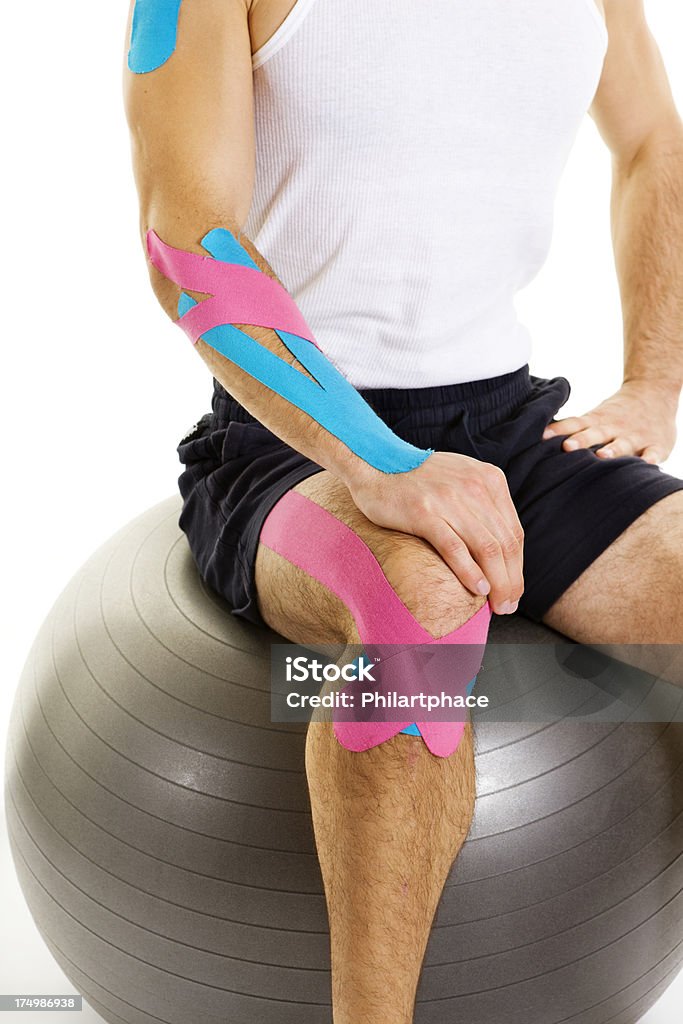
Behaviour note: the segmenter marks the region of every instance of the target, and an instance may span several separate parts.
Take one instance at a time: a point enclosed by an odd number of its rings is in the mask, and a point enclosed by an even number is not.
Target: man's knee
[[[486,598],[472,594],[467,590],[432,546],[421,538],[380,527],[368,520],[356,506],[346,486],[328,473],[321,473],[308,478],[294,489],[321,506],[351,529],[371,551],[392,589],[418,623],[434,637],[444,636],[456,629],[478,611],[486,602]],[[397,636],[395,642],[401,643],[404,638]],[[353,629],[348,620],[345,625],[347,629]],[[346,641],[355,642],[350,635]]]
[[[422,538],[390,534],[378,538],[374,553],[391,587],[419,624],[434,637],[444,636],[452,632],[473,616],[486,602],[486,598],[471,593],[463,585],[434,549]]]

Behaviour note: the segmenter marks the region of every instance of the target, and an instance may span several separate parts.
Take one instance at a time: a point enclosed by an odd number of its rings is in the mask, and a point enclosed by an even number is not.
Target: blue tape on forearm
[[[128,68],[136,74],[148,73],[163,65],[171,56],[176,48],[179,14],[182,0],[136,0],[132,21],[131,40],[128,56]]]
[[[284,331],[275,331],[287,348],[314,379],[309,378],[235,326],[224,323],[203,333],[203,340],[226,358],[240,367],[261,383],[305,412],[346,445],[359,457],[382,472],[390,473],[407,472],[417,467],[431,454],[431,450],[423,450],[399,438],[370,407],[355,389],[312,342]],[[246,251],[229,232],[219,228],[205,237],[201,243],[214,259],[258,268]],[[178,304],[180,318],[197,303],[183,291]]]

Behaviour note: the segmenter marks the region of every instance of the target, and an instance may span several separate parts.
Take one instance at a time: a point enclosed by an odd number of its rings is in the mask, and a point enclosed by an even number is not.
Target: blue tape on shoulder
[[[205,342],[267,387],[298,407],[345,444],[359,457],[382,472],[390,473],[407,472],[419,466],[433,451],[418,448],[398,437],[371,408],[354,388],[318,348],[308,340],[284,331],[275,331],[287,348],[314,379],[310,379],[239,329],[231,325],[218,325],[202,335]],[[239,263],[260,269],[230,232],[225,229],[214,229],[203,238],[202,244],[212,257],[228,263]],[[179,317],[196,304],[186,293],[182,293],[178,307]]]
[[[182,0],[136,0],[132,22],[130,49],[128,55],[128,68],[136,74],[148,73],[163,65],[171,56],[176,48],[179,14]]]

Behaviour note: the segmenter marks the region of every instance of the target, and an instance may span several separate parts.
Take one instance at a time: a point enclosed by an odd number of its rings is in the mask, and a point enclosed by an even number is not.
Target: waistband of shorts
[[[382,388],[358,389],[360,394],[383,419],[392,420],[399,414],[406,411],[435,410],[446,407],[453,407],[475,411],[480,415],[514,405],[524,400],[531,389],[531,381],[528,363],[515,370],[489,378],[451,384],[414,388]],[[213,412],[218,421],[259,422],[214,378]]]
[[[378,414],[384,413],[388,415],[400,412],[409,406],[413,409],[433,409],[445,406],[476,409],[481,414],[524,399],[531,389],[529,365],[525,364],[516,370],[497,376],[452,384],[413,388],[383,388],[357,389]]]

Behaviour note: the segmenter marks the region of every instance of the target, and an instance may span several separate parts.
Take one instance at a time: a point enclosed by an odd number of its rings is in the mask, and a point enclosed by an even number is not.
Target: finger
[[[591,425],[587,417],[569,417],[548,424],[543,433],[543,439],[575,433]]]
[[[426,522],[424,532],[419,534],[432,545],[463,585],[472,593],[480,596],[484,596],[490,593],[491,585],[482,567],[478,565],[472,556],[466,543],[444,520],[435,518]]]
[[[497,581],[496,576],[492,581],[492,600],[498,612],[503,613],[500,608],[505,601],[516,605],[524,591],[524,581],[522,565],[522,544],[501,517],[494,511],[489,514],[484,514],[478,509],[476,516],[480,523],[488,529],[488,534],[497,540],[502,554],[506,572],[507,581],[501,572],[500,594],[496,585]],[[492,579],[492,572],[484,562],[482,566],[488,575],[488,580]]]
[[[512,612],[515,602],[512,597],[512,586],[506,562],[500,542],[488,528],[476,512],[469,514],[465,512],[459,518],[457,524],[451,524],[465,543],[472,557],[481,568],[491,586],[489,601],[494,612],[504,614]]]
[[[507,568],[511,591],[509,599],[513,602],[518,602],[524,590],[523,573],[523,556],[524,532],[508,490],[504,474],[501,473],[502,488],[493,481],[489,481],[489,492],[491,496],[491,505],[487,507],[484,505],[478,509],[478,516],[499,542]]]
[[[461,488],[460,497],[466,503],[457,510],[447,511],[444,517],[467,544],[471,555],[484,571],[491,585],[490,600],[495,611],[500,614],[512,611],[522,592],[522,551],[523,531],[510,495],[505,474],[496,466],[482,463],[476,476],[471,477]]]
[[[655,447],[652,446],[645,448],[641,455],[641,458],[648,463],[656,465],[663,461],[664,457],[663,454]]]
[[[508,599],[512,603],[518,603],[524,591],[523,572],[523,540],[516,536],[499,514],[493,511],[491,515],[480,516],[481,520],[493,536],[498,540],[506,567],[510,590]]]
[[[505,473],[496,466],[489,464],[483,464],[483,481],[492,503],[491,512],[495,517],[501,517],[506,524],[506,528],[521,545],[524,539],[524,531],[518,516],[517,510],[511,497],[507,480]]]
[[[570,451],[588,448],[595,445],[609,443],[616,437],[617,431],[607,427],[589,427],[565,439],[562,445],[563,450]]]
[[[613,458],[621,456],[637,454],[635,443],[623,437],[617,437],[612,440],[605,446],[595,453],[602,458]]]

